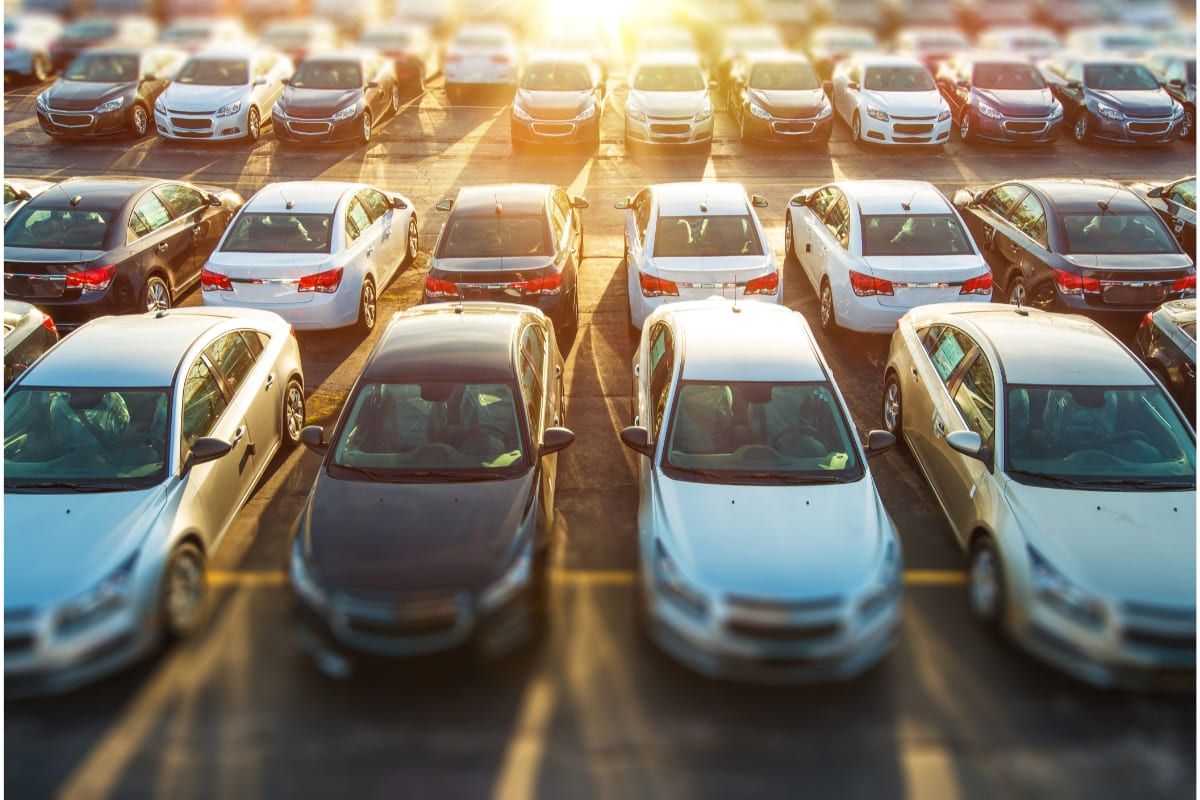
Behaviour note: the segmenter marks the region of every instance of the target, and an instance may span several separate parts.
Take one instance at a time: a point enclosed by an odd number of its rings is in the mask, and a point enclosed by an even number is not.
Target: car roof
[[[1111,211],[1145,212],[1146,208],[1145,204],[1133,189],[1113,181],[1079,179],[1081,180],[1034,180],[1020,181],[1036,190],[1050,201],[1056,209],[1062,212],[1099,212],[1098,202],[1107,202]]]
[[[333,181],[296,181],[271,183],[259,190],[244,206],[242,210],[261,213],[291,211],[295,213],[319,213],[332,214],[346,193],[363,187],[362,184]],[[292,202],[292,207],[288,209],[288,202]]]
[[[455,215],[474,216],[494,215],[497,203],[501,206],[502,213],[533,214],[542,213],[546,207],[547,195],[553,187],[545,184],[517,184],[513,183],[462,187],[459,191],[452,210]]]
[[[668,307],[683,357],[682,380],[798,381],[824,381],[828,379],[817,353],[811,332],[802,315],[784,306],[760,303],[737,304],[719,300],[674,303]]]
[[[551,44],[530,52],[525,58],[524,62],[526,66],[536,63],[575,64],[590,68],[594,65],[593,59],[587,54],[568,49],[555,49]]]
[[[363,369],[363,381],[394,381],[402,379],[441,380],[467,380],[480,383],[511,381],[515,378],[513,341],[518,324],[537,312],[531,308],[515,304],[463,302],[420,305],[395,314]]]
[[[650,188],[658,203],[659,214],[671,216],[690,215],[705,213],[716,215],[746,214],[748,204],[746,191],[740,183],[708,181],[710,182],[678,182],[652,185]],[[700,203],[706,204],[707,211],[701,211]]]
[[[1028,308],[1018,311],[1014,306],[995,304],[951,303],[926,308],[946,321],[958,325],[971,334],[985,338],[998,358],[1008,384],[1067,386],[1139,386],[1151,384],[1152,379],[1138,360],[1130,354],[1121,343],[1097,323],[1083,316],[1049,312]]]
[[[876,180],[844,181],[834,184],[844,191],[848,198],[857,203],[862,214],[910,214],[947,213],[952,205],[931,183],[921,181],[880,179]],[[903,209],[902,203],[910,203],[910,210]]]
[[[638,57],[634,66],[635,71],[644,66],[693,66],[700,68],[700,58],[696,53],[688,51],[663,50],[665,51],[649,51],[642,54]]]
[[[69,178],[56,185],[63,191],[55,191],[50,187],[30,201],[30,206],[37,208],[51,208],[65,210],[73,207],[69,201],[77,195],[82,198],[77,208],[81,210],[113,210],[121,208],[134,196],[148,188],[163,183],[158,178],[107,176],[100,178]]]

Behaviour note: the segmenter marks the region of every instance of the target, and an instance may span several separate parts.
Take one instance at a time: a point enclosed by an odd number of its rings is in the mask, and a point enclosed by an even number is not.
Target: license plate
[[[5,276],[5,293],[13,296],[35,298],[62,297],[64,290],[64,281],[55,279],[49,276]]]
[[[1144,305],[1160,303],[1165,297],[1166,287],[1160,283],[1152,283],[1150,284],[1120,284],[1103,286],[1103,297],[1105,302],[1113,304]]]

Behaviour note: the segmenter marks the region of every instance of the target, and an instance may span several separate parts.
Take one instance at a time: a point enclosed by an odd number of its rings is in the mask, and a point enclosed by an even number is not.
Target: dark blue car
[[[944,62],[936,77],[939,89],[949,104],[962,140],[966,142],[983,139],[1000,142],[1051,143],[1059,137],[1064,121],[1063,109],[1038,69],[1019,56],[972,56],[966,55]]]

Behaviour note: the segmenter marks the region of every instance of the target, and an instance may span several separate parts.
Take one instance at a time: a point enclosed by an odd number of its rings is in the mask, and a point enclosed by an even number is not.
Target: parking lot
[[[613,797],[779,796],[1144,798],[1192,796],[1195,780],[1195,696],[1160,696],[1092,690],[1034,661],[972,623],[965,604],[961,553],[911,456],[898,447],[872,462],[875,478],[904,543],[906,590],[901,644],[878,668],[849,684],[792,688],[745,686],[700,679],[656,652],[636,631],[632,608],[636,500],[632,457],[617,437],[628,421],[632,340],[627,331],[621,217],[611,203],[647,184],[679,180],[739,181],[771,202],[760,214],[782,263],[783,209],[794,191],[841,178],[929,179],[945,192],[1019,176],[1164,181],[1195,173],[1195,151],[1185,142],[1154,150],[1077,145],[1068,138],[1045,148],[966,147],[953,139],[944,151],[886,152],[856,148],[840,123],[828,148],[743,148],[722,112],[711,152],[669,157],[624,152],[620,85],[614,85],[603,114],[600,156],[568,153],[511,157],[506,107],[486,105],[449,109],[437,82],[378,131],[370,148],[282,149],[268,132],[256,146],[186,146],[157,139],[58,143],[41,134],[32,110],[37,86],[6,87],[3,167],[7,176],[52,177],[125,174],[180,178],[235,189],[246,198],[272,180],[359,180],[404,193],[417,205],[423,256],[380,295],[381,319],[419,301],[424,266],[442,220],[433,205],[463,185],[513,181],[555,183],[589,199],[580,326],[567,358],[568,420],[578,439],[560,460],[551,631],[536,647],[494,663],[464,656],[374,667],[341,682],[318,673],[293,644],[284,574],[287,538],[319,462],[302,448],[279,457],[211,561],[214,605],[206,632],[127,673],[62,697],[6,703],[5,788],[14,797],[478,796]],[[331,424],[380,327],[367,342],[352,332],[301,335],[310,423]],[[886,337],[817,334],[861,432],[878,427]],[[816,297],[795,263],[784,268],[785,302],[816,326]],[[182,302],[199,304],[198,289]]]

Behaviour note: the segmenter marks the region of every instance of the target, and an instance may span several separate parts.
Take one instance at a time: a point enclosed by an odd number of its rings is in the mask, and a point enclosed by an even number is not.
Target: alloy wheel
[[[1081,112],[1077,118],[1074,125],[1074,137],[1076,141],[1082,143],[1087,139],[1089,128],[1088,118],[1086,112]]]
[[[999,582],[996,558],[990,547],[980,547],[972,560],[968,575],[968,594],[973,613],[981,619],[990,620],[995,619],[998,613],[999,589]]]
[[[132,123],[134,132],[137,137],[141,137],[146,134],[148,127],[148,117],[144,107],[137,105],[133,107],[132,116]]]
[[[285,418],[287,429],[287,435],[290,441],[294,443],[299,441],[300,433],[305,423],[305,404],[303,392],[299,384],[292,382],[288,387],[285,399]]]
[[[391,95],[391,110],[393,114],[398,113],[401,103],[400,95],[398,87],[393,85]]]
[[[151,277],[148,282],[145,291],[145,307],[147,312],[153,312],[170,309],[171,305],[170,292],[165,282],[160,277]]]
[[[373,283],[368,280],[364,284],[362,294],[362,303],[360,311],[362,325],[364,329],[369,331],[374,328],[376,319],[376,298],[375,289]]]
[[[1009,304],[1023,306],[1027,305],[1027,295],[1025,286],[1023,281],[1016,279],[1008,291],[1008,295],[1007,300]]]
[[[856,144],[861,142],[861,121],[860,116],[856,113],[852,121],[852,139]]]
[[[822,284],[820,295],[820,321],[823,328],[828,329],[832,327],[834,310],[832,294],[830,285],[827,282]]]
[[[418,232],[418,227],[415,217],[410,218],[408,240],[408,255],[410,263],[414,262],[417,258],[419,249]]]
[[[900,423],[900,387],[893,377],[888,383],[885,389],[883,404],[883,419],[885,427],[888,431],[894,434],[898,431]]]
[[[969,141],[971,135],[970,122],[971,117],[969,112],[964,111],[964,112],[960,126],[960,137],[961,141],[965,142]]]
[[[785,219],[785,237],[784,241],[785,247],[785,259],[792,257],[794,250],[794,236],[793,223],[789,212]]]
[[[164,601],[164,610],[167,616],[166,624],[170,631],[178,635],[191,631],[195,628],[202,613],[205,593],[204,567],[201,556],[193,548],[185,547],[170,561],[166,578],[166,591]]]
[[[248,113],[248,119],[247,123],[248,135],[251,142],[256,142],[260,138],[261,132],[261,124],[259,112],[256,108],[251,108]]]

